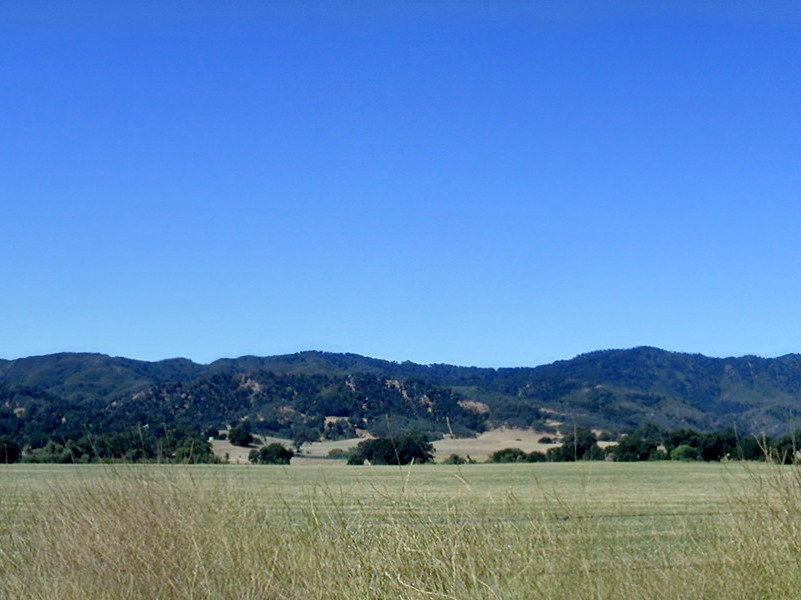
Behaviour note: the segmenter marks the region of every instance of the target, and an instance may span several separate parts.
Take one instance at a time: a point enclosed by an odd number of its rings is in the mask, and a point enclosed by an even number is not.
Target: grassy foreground
[[[795,598],[801,585],[801,474],[794,466],[666,463],[610,464],[606,463],[389,467],[303,467],[199,466],[195,467],[15,465],[0,467],[0,598],[83,598],[458,598]]]

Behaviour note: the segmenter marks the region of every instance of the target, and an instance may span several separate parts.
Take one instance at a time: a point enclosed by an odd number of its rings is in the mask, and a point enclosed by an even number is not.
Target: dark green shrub
[[[249,458],[250,462],[258,464],[275,464],[286,465],[290,464],[291,459],[294,455],[293,451],[285,447],[279,443],[272,443],[257,450],[252,450],[249,454]]]
[[[672,450],[669,457],[673,460],[688,461],[700,460],[700,454],[698,449],[686,444],[681,444]]]
[[[461,465],[467,463],[466,459],[459,455],[455,454],[450,454],[443,462],[443,464],[457,465]]]
[[[433,460],[433,446],[427,438],[419,434],[406,434],[391,438],[378,438],[361,441],[351,455],[348,461],[348,465],[362,465],[366,461],[376,465],[393,465],[414,463],[425,463]]]
[[[250,421],[243,421],[230,429],[228,436],[229,441],[234,445],[245,447],[249,446],[254,440],[252,433]]]
[[[19,460],[21,452],[19,445],[14,442],[10,437],[5,435],[0,437],[0,464],[8,464],[17,462]]]
[[[497,463],[527,462],[527,456],[525,452],[518,448],[505,448],[492,453],[488,458],[487,462]]]
[[[334,448],[329,451],[328,457],[334,459],[346,459],[350,457],[351,451],[346,449],[338,448]]]
[[[598,446],[596,437],[589,428],[579,427],[564,437],[562,445],[556,448],[552,448],[547,451],[547,456],[550,460],[559,461],[598,460],[603,460],[605,455],[602,449]]]
[[[643,438],[633,434],[624,437],[619,441],[617,445],[609,448],[608,452],[614,454],[617,461],[628,462],[654,460],[660,458],[658,447],[658,441],[653,439]]]
[[[526,455],[526,462],[547,462],[547,456],[544,452],[532,451]]]

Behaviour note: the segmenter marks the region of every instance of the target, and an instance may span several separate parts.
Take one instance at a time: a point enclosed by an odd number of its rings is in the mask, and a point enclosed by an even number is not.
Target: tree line
[[[776,438],[765,436],[741,436],[732,428],[706,433],[687,428],[675,430],[664,430],[650,423],[621,436],[617,442],[602,448],[595,433],[588,428],[578,427],[563,438],[561,444],[546,451],[526,453],[518,448],[506,448],[495,452],[489,457],[488,462],[568,462],[586,460],[611,460],[625,462],[665,460],[701,461],[746,460],[762,460],[767,459],[787,464],[798,462],[801,457],[797,444],[801,439],[801,430]]]
[[[98,462],[212,463],[217,461],[210,444],[199,432],[174,428],[155,432],[149,427],[138,427],[116,433],[96,434],[87,434],[75,439],[71,438],[61,441],[51,439],[39,448],[22,447],[9,435],[0,435],[0,463],[5,464],[17,462],[79,464]]]
[[[563,437],[560,444],[543,452],[525,452],[518,448],[505,448],[492,453],[487,462],[502,463],[531,462],[567,462],[591,460],[612,460],[624,462],[665,460],[700,461],[744,460],[771,460],[787,464],[798,462],[801,457],[797,443],[801,438],[801,431],[775,438],[764,436],[740,436],[734,428],[705,433],[690,429],[666,430],[649,423],[622,436],[615,443],[602,448],[596,434],[588,428],[578,427]],[[135,427],[119,433],[87,434],[75,440],[57,441],[52,439],[39,448],[21,447],[9,435],[0,435],[0,463],[28,462],[36,463],[143,462],[183,463],[209,463],[218,462],[207,439],[215,433],[213,429],[205,433],[177,428],[165,428],[156,431],[148,427]],[[423,433],[404,433],[399,435],[378,437],[361,441],[356,447],[346,452],[340,451],[349,464],[397,465],[434,462],[434,449],[430,436]],[[251,450],[249,460],[257,464],[288,464],[295,453],[281,444],[274,443]],[[228,435],[231,443],[247,447],[256,441],[246,420],[229,430]],[[309,431],[297,430],[292,442],[297,452],[304,443],[318,440]],[[460,465],[474,460],[453,455],[443,462]]]

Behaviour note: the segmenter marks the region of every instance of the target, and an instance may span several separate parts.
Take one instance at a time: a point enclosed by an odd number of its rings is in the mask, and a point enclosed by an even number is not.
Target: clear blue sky
[[[649,345],[716,356],[755,354],[770,356],[801,351],[801,9],[797,2],[257,2],[111,2],[8,0],[0,7],[0,357],[11,358],[61,351],[92,351],[144,359],[185,356],[200,362],[245,354],[265,355],[311,349],[354,352],[387,359],[489,366],[537,365],[595,349]]]

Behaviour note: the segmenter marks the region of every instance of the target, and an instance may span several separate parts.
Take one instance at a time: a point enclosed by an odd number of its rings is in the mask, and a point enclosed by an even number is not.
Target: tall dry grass
[[[222,476],[210,484],[190,468],[117,467],[63,489],[56,486],[16,507],[5,507],[0,528],[0,596],[4,598],[80,599],[95,598],[228,598],[235,599],[396,598],[785,598],[798,596],[801,573],[801,474],[794,468],[753,469],[747,494],[733,494],[725,513],[700,524],[687,517],[666,521],[658,517],[624,518],[596,512],[589,494],[570,500],[554,497],[535,505],[509,491],[489,503],[466,502],[457,494],[435,498],[415,496],[403,484],[378,491],[382,502],[362,505],[329,486],[312,486],[301,499],[263,501],[257,490]]]

